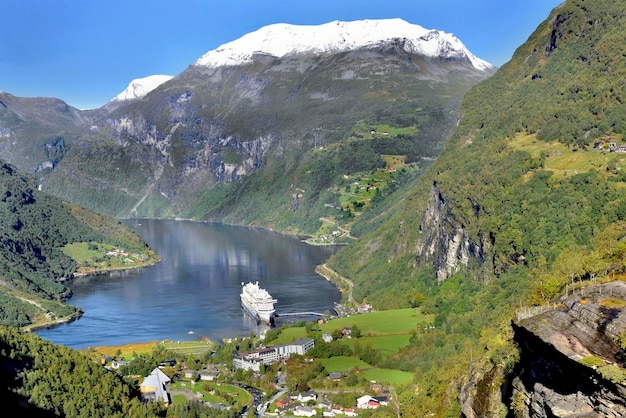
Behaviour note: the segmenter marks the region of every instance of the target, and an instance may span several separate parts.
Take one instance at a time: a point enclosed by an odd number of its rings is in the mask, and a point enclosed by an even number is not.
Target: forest
[[[79,265],[61,250],[66,244],[77,242],[91,242],[108,244],[148,254],[152,262],[159,259],[136,234],[115,219],[88,211],[37,190],[34,180],[29,178],[7,163],[1,162],[0,171],[0,186],[3,192],[0,202],[0,285],[0,324],[23,326],[31,324],[42,310],[35,305],[40,304],[50,317],[71,317],[81,314],[75,308],[62,303],[72,294],[63,282],[72,277]],[[37,302],[29,303],[30,298]]]

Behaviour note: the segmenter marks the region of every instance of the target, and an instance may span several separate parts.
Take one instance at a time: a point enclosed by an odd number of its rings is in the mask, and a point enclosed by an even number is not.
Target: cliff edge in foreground
[[[512,382],[512,409],[517,417],[590,417],[594,416],[617,417],[626,416],[626,395],[623,340],[626,333],[626,282],[612,282],[587,287],[562,298],[560,305],[536,315],[519,320],[514,323],[515,339],[520,348],[521,358]]]

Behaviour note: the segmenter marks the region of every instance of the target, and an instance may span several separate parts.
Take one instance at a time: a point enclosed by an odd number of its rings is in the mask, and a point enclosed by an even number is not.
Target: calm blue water
[[[216,341],[229,337],[249,335],[262,329],[241,309],[239,296],[242,282],[257,281],[277,299],[277,313],[311,311],[322,312],[333,309],[333,304],[340,301],[341,295],[335,287],[314,272],[315,266],[323,263],[334,252],[334,248],[309,246],[296,238],[265,231],[214,224],[167,220],[142,220],[126,221],[162,258],[162,262],[153,267],[75,279],[71,284],[73,296],[68,303],[82,308],[85,314],[74,322],[36,331],[38,335],[53,342],[75,348],[167,339],[174,340],[193,340],[205,336]]]

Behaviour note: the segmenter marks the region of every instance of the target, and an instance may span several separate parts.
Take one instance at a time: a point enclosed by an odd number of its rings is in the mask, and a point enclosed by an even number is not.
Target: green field
[[[325,359],[319,359],[328,373],[337,371],[344,373],[357,368],[361,370],[370,369],[373,367],[359,359],[352,357],[338,356]]]
[[[392,168],[399,168],[405,166],[406,162],[406,156],[402,155],[383,155],[381,156],[385,162],[387,167]]]
[[[356,315],[348,317],[337,318],[332,320],[325,324],[319,325],[321,332],[331,332],[337,328],[350,327],[355,325],[359,327],[363,336],[398,335],[409,335],[411,331],[420,326],[432,324],[433,319],[433,315],[422,315],[418,310],[410,308],[389,310]]]
[[[204,402],[218,403],[226,405],[231,405],[235,404],[246,405],[251,402],[251,395],[245,390],[233,385],[215,383],[202,381],[196,382],[177,381],[171,384],[171,391],[188,391],[194,394],[200,393]],[[184,403],[188,399],[183,395],[174,395],[174,402]]]
[[[344,342],[352,348],[358,342],[362,348],[367,346],[369,343],[374,348],[378,349],[384,357],[397,353],[402,348],[408,345],[411,337],[409,334],[402,334],[398,335],[391,335],[368,337],[362,337],[358,339],[349,339]]]
[[[519,134],[509,143],[513,148],[529,152],[536,159],[543,153],[546,157],[544,165],[545,170],[553,172],[556,179],[569,177],[594,170],[599,171],[606,171],[610,163],[614,164],[617,169],[626,169],[626,154],[595,150],[595,149],[585,151],[579,149],[575,151],[569,148],[565,144],[558,142],[546,142],[537,140],[536,134],[530,135],[525,135]],[[613,139],[619,143],[619,139]]]
[[[317,334],[330,333],[338,329],[358,327],[361,331],[361,338],[342,338],[340,342],[354,348],[357,343],[362,349],[369,346],[373,349],[378,350],[383,357],[392,356],[408,344],[413,330],[432,324],[433,316],[421,314],[417,309],[408,308],[402,309],[374,312],[333,319],[324,324],[315,324],[313,332]],[[357,357],[337,356],[320,360],[328,373],[335,371],[347,372],[356,369],[368,380],[393,384],[403,384],[409,382],[413,379],[413,374],[397,370],[376,368]],[[305,327],[290,327],[282,330],[277,339],[271,342],[272,345],[286,344],[296,339],[307,337]]]
[[[159,348],[162,348],[174,354],[193,355],[198,357],[212,351],[216,348],[216,342],[208,341],[181,341],[177,342],[171,341],[165,341],[158,343],[156,341],[139,343],[132,343],[119,346],[102,346],[89,349],[98,355],[116,356],[118,355],[128,360],[136,355],[148,355]]]
[[[328,373],[337,371],[344,373],[357,369],[359,373],[368,380],[384,383],[395,384],[404,384],[409,382],[414,378],[412,373],[391,369],[385,369],[374,367],[354,357],[337,356],[326,359],[319,359]]]
[[[79,264],[79,273],[98,271],[103,270],[131,268],[144,266],[158,261],[150,257],[147,251],[145,253],[127,252],[120,248],[115,246],[101,243],[87,242],[78,242],[65,245],[61,250]]]
[[[316,328],[321,333],[331,333],[337,329],[349,328],[356,325],[361,331],[362,337],[357,341],[363,341],[363,346],[368,340],[372,342],[373,348],[382,350],[395,352],[407,344],[412,331],[432,323],[433,315],[423,315],[418,310],[410,308],[401,309],[381,311],[354,315],[349,317],[335,318],[324,324],[316,324]],[[305,327],[291,327],[283,329],[277,340],[271,343],[277,345],[289,343],[296,339],[307,337]],[[349,344],[353,344],[355,340],[345,340]]]
[[[393,369],[372,368],[363,372],[363,376],[369,380],[379,382],[393,384],[405,384],[411,382],[413,379],[413,374],[411,373]]]
[[[216,343],[206,340],[208,341],[182,341],[178,342],[170,341],[165,341],[160,344],[165,350],[173,353],[187,356],[192,355],[198,357],[215,350],[217,345]]]

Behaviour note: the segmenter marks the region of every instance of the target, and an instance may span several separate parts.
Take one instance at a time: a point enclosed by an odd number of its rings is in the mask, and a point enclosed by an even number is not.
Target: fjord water
[[[84,315],[76,321],[37,331],[38,335],[48,340],[74,348],[79,348],[147,341],[174,340],[191,340],[207,337],[215,341],[237,336],[248,336],[252,332],[258,333],[267,326],[256,324],[240,307],[241,282],[256,281],[277,299],[277,313],[313,311],[317,312],[332,311],[335,302],[340,302],[341,296],[336,287],[314,272],[315,266],[324,263],[336,248],[307,245],[297,238],[266,231],[224,225],[186,221],[141,219],[125,221],[163,258],[160,263],[151,267],[73,279],[70,285],[74,296],[67,302],[83,309]],[[280,317],[278,324],[285,320]]]

